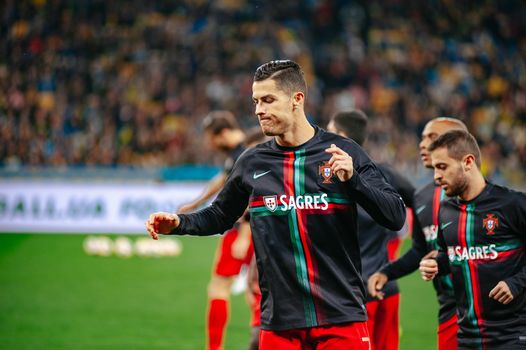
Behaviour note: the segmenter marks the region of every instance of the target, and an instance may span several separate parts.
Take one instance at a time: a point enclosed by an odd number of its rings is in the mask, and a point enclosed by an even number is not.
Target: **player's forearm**
[[[400,196],[388,185],[380,179],[375,179],[369,183],[363,179],[361,174],[355,173],[350,181],[350,186],[353,197],[356,198],[358,204],[362,206],[375,221],[389,229],[395,231],[400,230],[404,225],[406,217],[406,208]]]
[[[238,217],[226,214],[216,205],[211,205],[211,206],[191,214],[179,214],[180,222],[178,227],[171,232],[171,234],[178,235],[184,235],[205,236],[217,234],[222,234],[233,226]]]
[[[403,256],[396,260],[388,264],[380,270],[380,271],[388,276],[389,280],[395,280],[399,278],[403,277],[417,270],[419,266],[420,261],[424,255],[419,251],[412,247]]]
[[[526,290],[526,267],[523,267],[518,273],[513,276],[509,278],[505,279],[505,281],[508,286],[514,297],[518,295],[521,291]]]

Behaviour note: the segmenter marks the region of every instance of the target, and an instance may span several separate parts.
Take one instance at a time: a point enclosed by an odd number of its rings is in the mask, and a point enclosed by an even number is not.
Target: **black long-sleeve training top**
[[[365,285],[370,276],[388,263],[388,251],[387,247],[390,240],[398,236],[398,232],[390,230],[378,224],[358,205],[358,236],[362,261],[362,276]],[[386,180],[400,194],[407,208],[414,208],[414,199],[415,189],[408,179],[398,173],[391,167],[385,164],[380,163],[376,165]],[[396,281],[392,280],[387,283],[382,290],[386,298],[398,293],[399,289]],[[368,295],[368,301],[375,300]]]
[[[443,202],[439,215],[440,228],[438,234],[438,241],[440,246],[439,271],[442,274],[451,272],[452,276],[457,305],[459,320],[458,344],[460,349],[509,350],[526,349],[526,194],[488,183],[483,191],[474,199],[466,202],[455,198]],[[505,305],[489,297],[490,292],[500,281],[504,281],[508,286],[514,298],[509,304]]]
[[[438,226],[438,215],[442,199],[446,198],[444,191],[438,186],[433,183],[430,183],[416,192],[414,200],[415,201],[413,231],[411,248],[399,259],[385,266],[381,271],[387,275],[390,280],[395,280],[416,271],[422,258],[428,253],[433,250],[438,250],[437,236]],[[433,284],[437,297],[439,305],[439,323],[443,323],[455,316],[456,312],[454,292],[450,275],[443,275],[433,280]]]
[[[281,330],[366,320],[365,291],[361,278],[361,262],[356,230],[357,214],[356,203],[360,204],[376,221],[392,230],[399,230],[405,222],[405,207],[398,193],[389,185],[363,150],[353,141],[315,127],[315,135],[307,142],[297,147],[280,147],[274,139],[249,149],[239,157],[223,189],[209,207],[195,213],[180,216],[180,225],[172,234],[208,235],[222,233],[233,225],[249,204],[250,220],[262,294],[262,305],[261,320],[263,329]],[[340,182],[327,164],[332,155],[324,151],[333,143],[353,158],[354,174],[348,182]]]

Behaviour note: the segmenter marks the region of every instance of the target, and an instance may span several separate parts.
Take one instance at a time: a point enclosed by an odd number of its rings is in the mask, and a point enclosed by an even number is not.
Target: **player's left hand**
[[[343,182],[348,181],[353,175],[354,171],[353,164],[353,160],[351,156],[347,153],[338,147],[334,144],[330,144],[332,145],[324,151],[331,154],[332,156],[329,161],[329,164],[331,167],[332,172],[336,174],[339,180]]]
[[[438,264],[436,260],[431,258],[421,259],[419,269],[422,277],[425,281],[429,281],[433,280],[438,273]]]
[[[489,292],[489,297],[505,305],[511,302],[514,298],[509,287],[506,282],[502,281],[501,281]]]

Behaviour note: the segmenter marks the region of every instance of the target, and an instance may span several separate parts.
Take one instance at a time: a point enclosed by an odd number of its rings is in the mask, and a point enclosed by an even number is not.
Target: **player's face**
[[[451,197],[458,196],[465,192],[468,186],[468,178],[461,161],[449,157],[448,152],[446,147],[441,147],[430,153],[431,162],[434,169],[434,181],[443,188],[447,196]]]
[[[421,140],[419,144],[420,154],[423,165],[428,168],[433,168],[431,161],[430,155],[427,148],[431,143],[441,135],[453,129],[451,127],[448,123],[437,121],[431,121],[426,124],[421,136]]]
[[[268,136],[278,136],[284,134],[291,129],[294,121],[293,104],[293,95],[288,94],[276,86],[276,82],[272,79],[268,79],[261,81],[253,82],[253,100],[255,107],[255,113],[259,120],[260,125],[264,134]]]

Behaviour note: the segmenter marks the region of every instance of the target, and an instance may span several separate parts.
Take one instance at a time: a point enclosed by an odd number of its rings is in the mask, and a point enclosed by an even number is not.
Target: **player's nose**
[[[256,105],[255,103],[255,114],[259,117],[263,116],[265,113],[264,107],[263,107],[261,103],[257,103]]]
[[[434,179],[435,183],[439,183],[440,184],[442,180],[442,176],[441,173],[435,170],[434,175]]]
[[[425,142],[426,141],[422,139],[419,144],[419,149],[422,150],[426,150],[427,148],[427,143]]]

